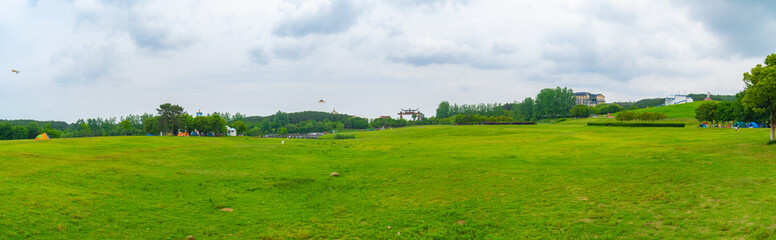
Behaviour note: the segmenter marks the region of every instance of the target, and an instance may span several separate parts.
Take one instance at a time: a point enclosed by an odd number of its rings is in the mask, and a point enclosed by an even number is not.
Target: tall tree
[[[164,103],[166,104],[161,104],[157,110],[159,117],[158,119],[159,123],[159,128],[167,133],[173,133],[173,127],[177,125],[178,121],[178,117],[183,114],[183,110],[184,110],[181,106],[168,103]]]
[[[273,118],[273,122],[274,122],[279,126],[285,126],[285,125],[290,123],[289,116],[288,114],[284,112],[278,111]]]
[[[543,117],[559,117],[568,116],[572,107],[575,106],[575,101],[572,89],[557,87],[554,89],[550,88],[542,89],[536,98],[536,111],[538,116]]]
[[[128,132],[130,132],[132,128],[132,124],[130,120],[128,119],[124,119],[124,120],[120,122],[121,127],[125,136],[126,136]]]
[[[436,113],[435,117],[438,119],[446,118],[449,117],[450,107],[450,106],[449,102],[445,101],[442,101],[438,106],[437,110],[436,108]]]
[[[27,136],[28,132],[26,128],[22,126],[13,126],[11,130],[12,132],[12,139],[23,139],[27,138]]]
[[[774,115],[776,114],[776,52],[766,57],[765,62],[765,66],[759,64],[748,73],[744,73],[743,81],[746,83],[746,92],[742,102],[743,106],[756,112],[769,112],[769,121],[771,129],[770,136],[770,141],[772,142],[776,141],[774,138],[774,133],[776,130],[776,120]]]
[[[36,122],[29,122],[26,126],[26,128],[28,132],[27,139],[33,139],[38,136],[37,135],[41,134],[42,129],[40,127]]]
[[[709,121],[711,122],[715,121],[715,115],[719,104],[716,102],[709,101],[711,102],[705,102],[699,106],[696,110],[696,114],[695,118],[699,121]]]
[[[532,98],[528,97],[524,99],[524,100],[520,106],[520,114],[523,116],[524,120],[529,120],[533,118],[534,116],[534,110],[535,106],[534,101]]]
[[[158,124],[158,120],[159,116],[152,116],[148,115],[143,117],[142,120],[143,129],[146,133],[151,134],[155,134],[153,135],[160,133],[160,130]]]
[[[213,114],[215,115],[210,116],[210,123],[211,131],[217,134],[226,134],[226,129],[227,121],[223,118],[221,116],[217,115]]]
[[[246,125],[243,121],[239,120],[238,121],[234,121],[232,125],[234,125],[233,126],[239,135],[240,134],[244,135],[247,133],[248,129]]]

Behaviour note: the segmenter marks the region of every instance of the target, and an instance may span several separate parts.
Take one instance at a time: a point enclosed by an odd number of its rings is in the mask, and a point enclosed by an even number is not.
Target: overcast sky
[[[564,86],[580,91],[604,94],[609,102],[661,97],[675,92],[733,94],[743,89],[742,74],[776,51],[776,1],[576,1],[418,0],[373,1],[369,0],[155,1],[92,0],[52,1],[4,0],[0,12],[0,67],[0,119],[76,120],[80,118],[113,117],[155,112],[157,106],[166,102],[181,105],[189,112],[240,112],[247,115],[269,115],[279,110],[287,112],[310,110],[339,112],[372,118],[382,115],[395,115],[402,108],[417,108],[431,116],[439,102],[464,103],[512,102],[535,96],[541,88]]]

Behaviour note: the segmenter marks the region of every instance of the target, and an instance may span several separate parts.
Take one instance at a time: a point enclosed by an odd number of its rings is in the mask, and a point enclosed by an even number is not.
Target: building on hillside
[[[334,109],[329,113],[334,114],[338,114],[340,113],[335,110],[337,109]]]
[[[236,129],[228,126],[226,126],[227,129],[226,136],[237,136]]]
[[[605,103],[605,98],[603,94],[593,94],[586,92],[578,92],[573,94],[576,100],[576,105],[596,106],[596,105]]]
[[[389,116],[380,116],[381,119],[391,119],[391,117]]]
[[[693,98],[689,96],[685,95],[675,94],[676,95],[671,95],[667,97],[666,97],[664,106],[665,105],[666,106],[678,104],[687,103],[693,102]]]

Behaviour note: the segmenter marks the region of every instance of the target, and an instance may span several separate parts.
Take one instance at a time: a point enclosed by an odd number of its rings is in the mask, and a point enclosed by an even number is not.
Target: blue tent
[[[757,128],[759,127],[757,123],[753,122],[751,122],[747,124],[747,128]]]

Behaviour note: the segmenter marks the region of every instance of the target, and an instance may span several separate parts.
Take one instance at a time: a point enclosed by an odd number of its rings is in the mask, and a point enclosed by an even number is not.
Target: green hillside
[[[65,139],[0,141],[0,239],[185,239],[189,236],[200,239],[591,239],[767,239],[775,237],[773,211],[776,207],[775,147],[763,144],[769,135],[767,129],[633,128],[593,127],[570,123],[523,126],[427,126],[355,133],[356,139],[336,140],[331,139],[313,140],[287,139],[262,139],[243,137],[102,137]],[[339,172],[341,177],[329,177],[332,172]]]
[[[705,102],[703,101],[693,101],[695,102],[688,103],[665,106],[647,108],[643,109],[634,110],[633,112],[656,112],[665,113],[669,118],[678,119],[695,119],[695,109],[699,106]]]

